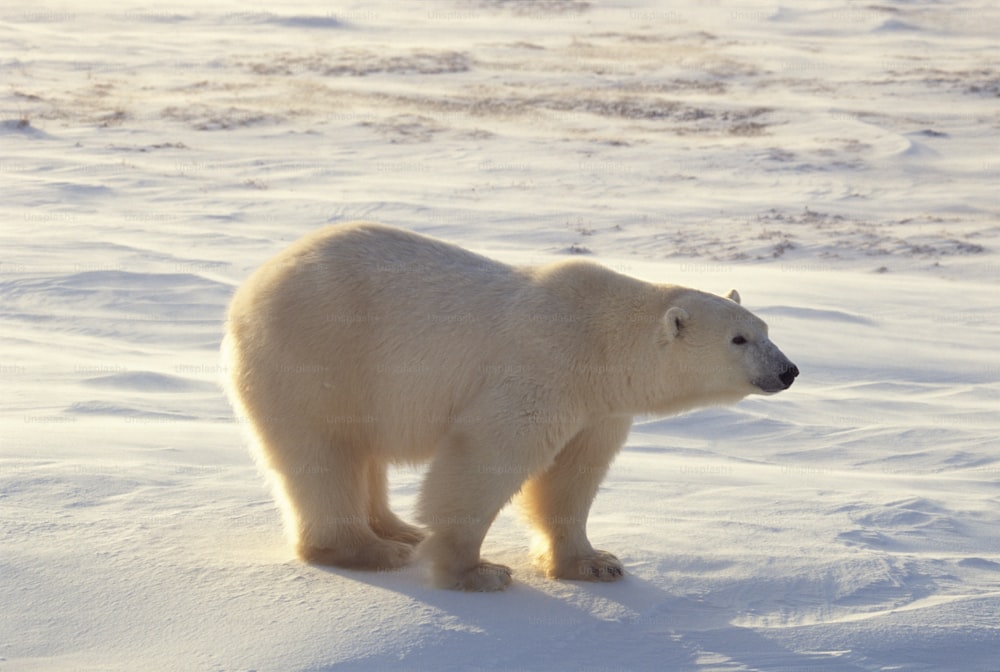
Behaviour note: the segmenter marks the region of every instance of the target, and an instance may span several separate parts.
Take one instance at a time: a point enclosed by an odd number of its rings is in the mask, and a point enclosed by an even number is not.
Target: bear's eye
[[[731,342],[736,345],[742,345],[747,343],[747,339],[742,335],[738,335],[733,337]]]

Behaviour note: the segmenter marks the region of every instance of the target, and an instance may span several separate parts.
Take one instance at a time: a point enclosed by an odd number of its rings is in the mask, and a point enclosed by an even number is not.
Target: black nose
[[[791,386],[794,380],[799,374],[799,369],[794,365],[791,366],[778,376],[786,388],[786,389]]]

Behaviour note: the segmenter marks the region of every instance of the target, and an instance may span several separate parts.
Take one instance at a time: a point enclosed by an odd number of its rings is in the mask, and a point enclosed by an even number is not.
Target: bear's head
[[[658,342],[665,375],[672,380],[663,381],[672,388],[679,382],[684,395],[689,395],[693,405],[733,402],[750,394],[773,394],[791,386],[800,370],[768,338],[768,327],[762,320],[741,306],[739,294],[734,290],[722,297],[695,290],[685,289],[674,294],[659,326],[660,331]]]

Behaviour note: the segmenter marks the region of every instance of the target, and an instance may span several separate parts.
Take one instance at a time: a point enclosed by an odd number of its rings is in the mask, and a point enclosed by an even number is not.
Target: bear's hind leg
[[[368,508],[370,483],[367,472],[367,461],[342,450],[325,445],[312,450],[297,452],[298,461],[292,463],[286,459],[282,465],[271,465],[278,473],[278,484],[287,525],[299,556],[307,562],[348,568],[377,570],[399,568],[412,558],[413,548],[409,543],[378,537],[371,527]]]
[[[591,504],[610,464],[626,439],[632,418],[614,418],[605,420],[582,431],[572,439],[558,455],[550,468],[527,482],[522,489],[520,505],[538,534],[537,560],[546,575],[551,578],[593,581],[616,581],[625,574],[621,563],[614,555],[593,548],[587,536],[586,525]]]
[[[368,501],[370,526],[376,535],[384,539],[415,545],[422,541],[425,535],[420,528],[410,525],[399,518],[389,509],[386,466],[377,460],[370,460],[368,466]]]

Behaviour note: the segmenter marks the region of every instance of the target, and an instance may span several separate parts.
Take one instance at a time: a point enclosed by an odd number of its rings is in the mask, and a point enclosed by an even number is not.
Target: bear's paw
[[[497,592],[506,589],[512,582],[512,570],[506,566],[484,561],[480,561],[476,566],[447,578],[440,577],[439,581],[445,587],[468,592]]]
[[[605,582],[610,582],[622,579],[624,575],[624,569],[622,563],[613,555],[605,551],[596,550],[591,554],[565,563],[554,572],[554,578],[582,581]]]
[[[332,548],[303,545],[299,546],[299,555],[307,563],[357,569],[380,571],[391,570],[401,568],[410,562],[414,554],[412,545],[402,542],[375,538],[377,539],[359,546],[343,545]]]

